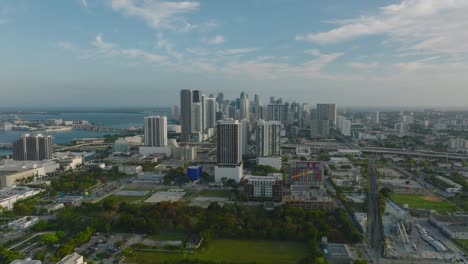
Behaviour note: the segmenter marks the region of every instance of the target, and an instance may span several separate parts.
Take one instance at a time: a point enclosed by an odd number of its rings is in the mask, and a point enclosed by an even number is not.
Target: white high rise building
[[[250,116],[250,103],[248,97],[249,96],[244,96],[244,97],[240,99],[240,118],[238,119],[242,120],[245,119],[249,120]]]
[[[340,133],[345,136],[351,136],[351,121],[345,117],[341,116],[338,116],[337,119],[337,128]]]
[[[261,120],[257,122],[256,135],[256,145],[257,157],[281,156],[280,144],[280,140],[281,124],[279,121],[267,121]]]
[[[212,97],[206,97],[204,101],[204,129],[211,128],[215,128],[216,126],[216,99]]]
[[[145,146],[152,147],[163,147],[167,146],[167,116],[149,116],[144,118],[144,142]]]

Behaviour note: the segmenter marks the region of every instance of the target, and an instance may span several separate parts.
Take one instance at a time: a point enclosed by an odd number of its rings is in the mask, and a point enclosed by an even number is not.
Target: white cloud
[[[74,49],[81,54],[81,58],[86,59],[94,59],[100,57],[114,57],[121,56],[132,59],[141,59],[147,62],[152,63],[156,62],[159,63],[167,63],[167,58],[161,55],[152,53],[139,49],[127,49],[121,48],[116,44],[109,42],[105,41],[102,34],[98,34],[95,38],[91,43],[94,48],[90,50],[88,49],[84,50],[80,49]],[[66,47],[74,44],[69,44],[65,42],[61,46]]]
[[[111,5],[113,10],[121,12],[126,15],[141,18],[151,27],[158,29],[169,29],[183,31],[188,31],[198,26],[190,23],[187,20],[183,15],[196,11],[200,6],[199,2],[187,1],[174,2],[164,1],[138,0],[111,0]]]
[[[361,63],[363,62],[352,62],[347,64],[349,67],[360,70],[364,70],[366,71],[374,69],[378,67],[379,65],[379,63],[377,62]]]
[[[207,43],[211,44],[212,45],[217,45],[225,42],[225,40],[224,36],[220,35],[217,35],[207,41]]]
[[[216,53],[219,55],[238,55],[248,53],[250,53],[258,50],[258,48],[235,48],[233,49],[221,50]]]
[[[75,48],[75,45],[74,47],[73,43],[66,41],[61,41],[57,43],[57,47],[58,47],[65,50],[71,50]]]
[[[304,53],[309,55],[318,56],[322,53],[317,49],[308,49],[310,50],[305,50]]]
[[[191,54],[193,55],[200,56],[205,56],[209,54],[210,53],[207,49],[201,48],[186,48],[185,50]]]
[[[322,44],[336,43],[351,40],[360,37],[374,35],[383,35],[388,36],[391,41],[402,44],[402,49],[431,53],[464,53],[468,52],[468,18],[468,1],[464,0],[404,0],[399,3],[382,7],[374,15],[364,16],[348,20],[339,21],[339,26],[326,32],[313,33],[305,35],[297,36],[295,39]]]
[[[88,7],[88,3],[87,0],[81,0],[80,2],[83,7],[86,8]]]
[[[168,40],[160,33],[157,34],[156,48],[165,50],[167,54],[178,59],[180,59],[182,58],[182,54],[181,54],[174,49],[172,43]]]

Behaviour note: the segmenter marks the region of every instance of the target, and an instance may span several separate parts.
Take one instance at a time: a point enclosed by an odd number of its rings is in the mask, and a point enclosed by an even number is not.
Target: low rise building
[[[281,174],[277,175],[271,176],[260,176],[246,175],[243,180],[244,186],[244,191],[250,199],[254,200],[257,199],[265,199],[280,202],[282,201],[283,191],[283,183]]]
[[[38,194],[44,191],[43,189],[34,189],[26,187],[5,187],[7,188],[0,189],[0,211],[3,210],[10,210],[14,208],[14,204],[19,201],[33,196]]]
[[[281,157],[257,157],[257,165],[268,166],[270,166],[278,170],[280,170],[282,165],[282,161]]]
[[[60,164],[54,161],[17,161],[8,159],[0,160],[0,187],[7,187],[15,185],[19,183],[25,183],[29,182],[48,176],[55,174],[60,168]]]
[[[122,173],[124,173],[130,175],[134,175],[142,172],[144,167],[140,166],[122,165],[120,166],[118,166],[118,171]]]
[[[38,217],[30,216],[25,216],[23,217],[18,219],[14,221],[8,223],[7,226],[10,229],[16,230],[18,231],[27,229],[31,227],[39,221],[39,219]]]
[[[73,253],[64,257],[61,261],[57,262],[57,264],[86,264],[87,262],[85,261],[83,256],[75,252],[73,252]]]

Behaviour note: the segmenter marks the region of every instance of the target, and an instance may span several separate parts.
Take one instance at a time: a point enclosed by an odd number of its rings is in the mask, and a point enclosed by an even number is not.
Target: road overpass
[[[358,148],[362,153],[375,154],[394,154],[398,155],[418,157],[437,158],[445,159],[460,160],[468,160],[468,155],[454,153],[442,152],[419,151],[414,151],[401,149],[381,148],[373,148],[367,147],[365,148]]]

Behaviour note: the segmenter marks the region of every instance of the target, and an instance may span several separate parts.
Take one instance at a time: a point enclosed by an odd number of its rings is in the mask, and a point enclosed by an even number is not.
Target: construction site
[[[283,198],[283,202],[292,206],[310,210],[332,210],[336,208],[335,202],[324,189],[324,181],[325,173],[324,175],[325,166],[323,161],[290,161],[290,172],[288,180],[290,187],[289,192],[286,193]]]
[[[385,243],[384,254],[387,258],[403,260],[407,261],[416,260],[440,261],[444,263],[452,263],[463,256],[463,253],[447,238],[436,229],[429,224],[426,218],[412,218],[408,210],[401,208],[396,204],[387,199],[385,210],[382,219],[385,237]]]

